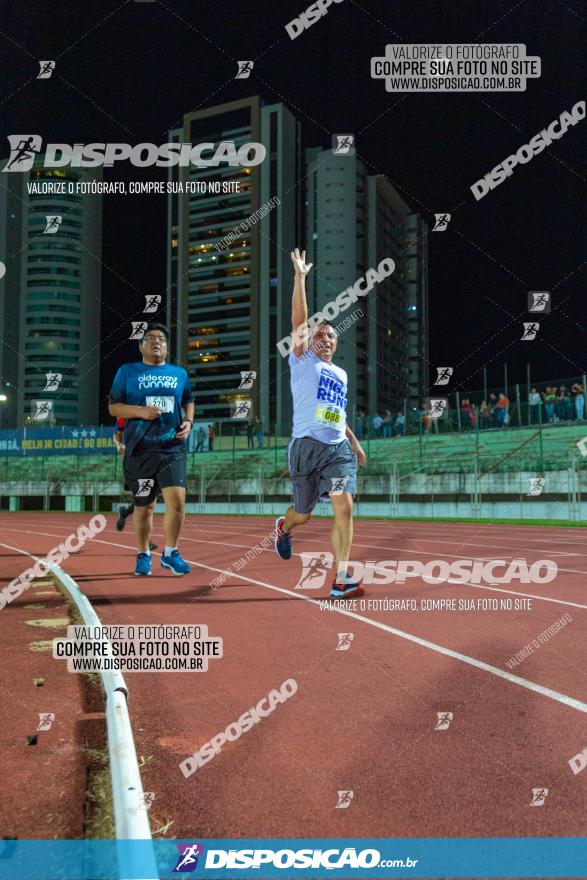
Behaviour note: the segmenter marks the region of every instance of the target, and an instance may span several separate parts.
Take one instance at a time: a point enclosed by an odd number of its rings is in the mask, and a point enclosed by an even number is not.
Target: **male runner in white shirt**
[[[310,345],[308,331],[308,313],[304,280],[313,265],[305,263],[305,251],[300,254],[297,248],[291,255],[295,271],[292,310],[293,346],[289,356],[293,402],[293,431],[288,446],[288,463],[292,484],[294,502],[285,515],[277,518],[275,550],[283,560],[292,557],[291,534],[293,528],[308,521],[321,495],[328,494],[333,507],[334,521],[331,537],[336,561],[336,576],[329,596],[335,598],[356,597],[364,593],[360,583],[353,582],[347,572],[353,533],[353,497],[355,493],[357,465],[365,465],[366,459],[364,451],[346,422],[347,373],[332,362],[337,345],[336,330],[325,320],[314,328]]]

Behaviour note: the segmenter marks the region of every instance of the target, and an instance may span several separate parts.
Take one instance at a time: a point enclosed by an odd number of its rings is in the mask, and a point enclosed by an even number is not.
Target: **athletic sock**
[[[143,550],[139,550],[138,553],[144,553],[150,556],[151,555],[151,551],[149,547],[147,547],[147,548]]]
[[[165,545],[164,550],[164,554],[165,556],[169,556],[178,548],[176,547],[172,547]]]
[[[335,584],[340,585],[345,585],[349,583],[354,583],[351,576],[346,569],[343,571],[338,571],[335,580]]]

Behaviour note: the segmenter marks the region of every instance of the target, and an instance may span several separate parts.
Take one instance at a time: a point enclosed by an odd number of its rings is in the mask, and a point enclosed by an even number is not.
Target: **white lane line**
[[[412,534],[400,535],[392,535],[391,538],[404,538],[408,541],[456,544],[460,546],[477,546],[496,547],[506,549],[504,545],[481,544],[474,541],[466,541],[465,539],[474,537],[470,532],[464,533],[461,540],[445,540],[445,536],[455,539],[458,535],[453,528],[450,532],[443,533],[434,523],[409,521],[404,524],[406,528],[417,525],[425,527],[435,525],[435,532],[439,538],[432,538],[424,537],[428,532],[418,533],[416,529]],[[226,529],[221,525],[220,520],[235,519],[230,525],[234,527],[240,538],[249,535],[256,537],[263,537],[250,531],[246,522],[247,516],[235,517],[219,514],[215,516],[199,514],[189,514],[185,526],[196,528],[205,524],[207,531],[213,532],[215,528],[222,535],[226,534]],[[552,531],[542,538],[532,538],[524,536],[529,542],[546,543],[552,546],[553,540],[559,545],[566,543],[579,546],[583,549],[587,541],[587,529],[584,541],[564,541],[559,538],[560,531]],[[373,531],[378,527],[388,529],[390,524],[401,528],[402,522],[395,520],[390,520],[386,522],[378,520],[366,520]],[[515,552],[528,551],[533,551],[537,553],[550,552],[549,548],[513,547],[507,547]],[[328,524],[330,520],[327,516],[314,520],[314,526],[325,525],[325,535],[329,535]],[[553,555],[587,556],[587,553],[577,553],[561,551],[558,553],[553,551]],[[355,546],[370,547],[376,549],[387,549],[379,545],[366,545],[355,542]],[[461,525],[465,526],[476,525],[472,523],[454,523],[455,527]],[[503,538],[511,540],[511,532],[505,532]],[[492,534],[486,537],[500,539],[500,535]],[[527,530],[534,530],[542,527],[528,526]],[[190,522],[190,517],[197,517],[197,523]],[[237,530],[238,525],[244,525],[246,530]],[[491,524],[481,523],[479,529]],[[522,526],[511,526],[518,531]],[[374,533],[372,538],[382,537]],[[67,524],[69,520],[64,520],[62,524]],[[438,525],[444,525],[441,520]],[[263,517],[255,517],[256,520]],[[564,527],[556,527],[557,530]]]
[[[466,583],[450,579],[444,580],[439,580],[437,585],[448,583],[465,588],[472,588],[508,594],[587,610],[587,605],[551,597],[500,588],[494,585],[485,586],[476,584]],[[4,531],[16,531],[20,533],[33,534],[54,537],[63,537],[57,534],[30,530],[5,528]],[[202,539],[188,538],[182,535],[181,540],[196,543],[211,544],[218,547],[218,542]],[[250,549],[250,545],[240,545],[232,543],[223,542],[222,547],[233,547],[237,549]],[[586,572],[560,568],[557,571],[572,572],[586,575]],[[136,548],[120,544],[111,545],[134,550]],[[414,585],[418,582],[420,586],[424,586],[422,579],[414,578]],[[232,575],[231,571],[210,568],[210,570],[219,571]],[[262,553],[273,553],[273,549],[263,549]],[[94,539],[92,543],[110,543]],[[293,556],[301,556],[301,554],[294,552]],[[158,532],[154,537],[160,537]],[[478,557],[473,558],[484,561]],[[380,586],[392,586],[383,584]],[[401,586],[408,586],[407,583]]]
[[[388,545],[367,544],[354,540],[353,547],[390,551],[412,552],[437,558],[439,554],[428,551],[419,550],[411,546],[411,542],[417,543],[422,542],[452,544],[462,547],[486,547],[492,549],[510,549],[515,553],[530,552],[537,554],[546,553],[557,556],[587,556],[587,553],[575,553],[564,551],[559,552],[553,549],[551,553],[546,547],[543,551],[537,548],[485,544],[455,540],[451,541],[431,538],[427,539],[411,536],[406,536],[406,545],[402,548]],[[313,538],[299,532],[299,540],[316,542],[321,542],[326,538],[330,541],[330,533],[327,529],[323,535]],[[236,537],[245,537],[250,536],[258,540],[263,536],[250,531],[236,530]],[[457,559],[462,559],[463,555],[443,553],[443,556],[451,557]],[[493,559],[495,556],[480,557],[471,555],[471,558],[480,559]],[[187,526],[197,530],[197,524],[187,522]],[[227,530],[219,528],[219,533],[225,535]],[[401,539],[400,535],[392,535],[392,539]],[[214,530],[207,526],[206,531],[213,532]],[[500,554],[500,558],[504,558],[504,554]],[[510,558],[520,558],[514,555]]]
[[[382,516],[375,519],[357,517],[358,521],[374,528],[388,528],[392,525],[403,530],[409,529],[420,530],[424,533],[432,526],[440,533],[444,528],[448,536],[454,535],[456,530],[469,530],[473,527],[494,532],[499,529],[503,529],[503,534],[511,536],[511,530],[529,532],[535,536],[534,540],[550,540],[554,537],[561,541],[561,535],[578,538],[577,543],[584,544],[587,540],[587,528],[583,526],[544,526],[512,524],[483,523],[473,520],[464,523],[446,521],[441,518],[434,520],[405,520]],[[250,521],[261,522],[265,519],[274,522],[269,514],[258,515],[207,514],[199,513],[197,514],[187,514],[188,518],[197,518],[198,522],[220,525],[229,521],[234,526]],[[51,517],[70,524],[74,514],[55,511],[50,511]],[[1,512],[7,516],[21,518],[29,521],[35,519],[35,514],[29,515],[29,511],[10,515],[7,510]],[[316,523],[328,523],[330,516],[316,517]],[[114,515],[117,511],[103,511],[104,515],[110,514]],[[490,536],[498,539],[502,535],[498,533]],[[574,540],[567,543],[576,543]]]
[[[433,557],[435,559],[439,557],[439,553],[435,554],[428,551],[420,551],[408,546],[402,548],[394,547],[380,547],[377,545],[369,545],[363,544],[353,541],[353,547],[363,547],[387,550],[398,551],[406,555],[412,552]],[[472,555],[465,557],[452,554],[441,554],[444,556],[460,559],[466,558],[476,561],[489,561],[495,559],[495,556],[478,556]],[[321,542],[325,539],[330,540],[330,534],[329,532],[319,538],[312,538],[300,533],[298,540],[302,541],[306,543],[310,542],[315,543]],[[209,541],[199,538],[190,538],[185,536],[185,532],[182,532],[182,540],[187,541],[203,543],[211,543],[217,545],[218,541]],[[568,569],[557,565],[558,572],[578,573],[576,574],[587,575],[587,570]],[[235,537],[243,537],[246,535],[253,535],[256,541],[262,540],[264,536],[248,532],[237,533]],[[245,547],[251,550],[251,545],[228,544],[223,541],[222,546]],[[500,555],[500,558],[506,560],[520,558],[519,556]],[[538,552],[533,548],[520,548],[520,550],[531,550],[538,555]],[[583,555],[581,554],[559,554],[555,553],[549,555]],[[530,598],[545,598],[537,596],[530,596]],[[273,552],[273,550],[262,551],[265,552]],[[294,556],[300,554],[294,552]],[[576,607],[587,607],[580,605]],[[159,536],[163,532],[158,532]],[[522,593],[519,595],[528,595]]]
[[[504,532],[503,535],[492,533],[481,534],[486,524],[478,524],[476,530],[469,528],[461,533],[456,528],[446,532],[437,526],[443,523],[407,523],[403,526],[397,520],[391,520],[387,522],[360,520],[356,521],[364,526],[374,539],[387,537],[390,525],[404,533],[404,535],[394,534],[389,537],[395,538],[404,537],[409,540],[426,542],[445,541],[454,544],[460,544],[470,541],[473,545],[478,543],[473,540],[479,533],[479,537],[512,542],[512,531]],[[585,549],[587,545],[587,531],[583,530],[584,534],[578,536],[579,540],[567,541],[561,538],[558,532],[552,531],[538,538],[525,534],[520,536],[521,540],[552,546],[552,544],[563,545],[567,544]],[[328,525],[329,519],[327,517],[314,520],[314,525]],[[212,522],[209,527],[212,532],[213,526],[222,531],[222,524],[218,522]],[[438,538],[429,538],[430,526],[434,526],[434,533]],[[415,525],[427,526],[427,529],[411,529]],[[503,546],[488,544],[478,544],[478,546]],[[512,525],[509,529],[518,530],[518,526]],[[581,553],[575,554],[568,550],[570,555],[585,555]],[[468,526],[476,526],[472,521]],[[381,534],[381,530],[385,530],[386,534]],[[516,550],[518,546],[510,548]],[[234,522],[233,526],[240,525]],[[543,549],[548,550],[548,546]]]
[[[577,608],[587,609],[587,605],[576,603],[570,601],[520,592],[512,590],[508,590],[491,585],[485,586],[469,583],[463,583],[449,578],[446,582],[468,588],[485,590],[530,598],[552,603],[565,605]]]
[[[504,593],[538,600],[552,603],[566,605],[587,610],[587,605],[550,597],[499,588],[494,585],[480,585],[450,579],[444,580],[438,580],[437,584],[448,583],[466,588],[472,588]],[[216,544],[216,542],[208,541],[204,539],[189,538],[182,534],[182,540],[195,543]],[[228,544],[224,542],[223,546],[239,547],[243,549],[250,549],[250,545],[239,545],[232,543]],[[587,574],[586,572],[576,570],[564,569],[558,566],[558,571],[571,572],[582,574]],[[471,557],[478,561],[485,561],[485,557]],[[268,549],[261,551],[271,553],[274,551]],[[294,552],[293,556],[300,556],[301,554]]]
[[[567,695],[500,669],[477,659],[421,638],[346,609],[334,608],[335,612],[372,626],[432,651],[451,658],[546,697],[587,714],[587,704]],[[319,601],[273,584],[231,573],[230,576],[249,584],[253,584],[309,603],[319,608]],[[132,546],[94,538],[92,544],[98,543],[130,550],[135,550]],[[187,562],[200,568],[222,574],[224,570],[188,559]]]

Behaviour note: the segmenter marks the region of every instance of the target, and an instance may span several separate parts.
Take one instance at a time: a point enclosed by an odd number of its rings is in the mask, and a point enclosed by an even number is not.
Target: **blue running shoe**
[[[137,557],[135,572],[135,576],[151,576],[151,554],[144,552],[140,552]]]
[[[341,599],[356,598],[364,595],[365,592],[360,583],[352,583],[338,584],[335,582],[332,586],[330,593],[331,598]]]
[[[191,568],[181,557],[178,549],[174,549],[170,556],[161,555],[161,563],[162,567],[172,570],[173,574],[179,576],[187,574],[191,571]]]
[[[291,533],[285,533],[281,530],[286,517],[278,517],[275,523],[275,530],[276,534],[275,545],[275,550],[282,559],[287,560],[291,558],[292,554],[292,538]]]

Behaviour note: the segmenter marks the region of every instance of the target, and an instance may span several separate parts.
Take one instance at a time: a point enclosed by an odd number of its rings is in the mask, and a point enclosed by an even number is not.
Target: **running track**
[[[224,658],[210,662],[208,673],[126,673],[137,754],[144,756],[143,787],[157,795],[150,814],[154,835],[197,839],[213,837],[287,837],[582,836],[587,812],[587,772],[574,776],[567,761],[587,746],[587,698],[585,618],[587,607],[587,533],[584,529],[475,524],[357,521],[353,557],[360,560],[411,559],[554,559],[560,570],[552,584],[503,584],[481,588],[454,584],[431,585],[412,578],[404,585],[370,586],[366,598],[510,598],[533,596],[531,611],[357,611],[355,616],[320,609],[314,599],[327,597],[327,585],[319,591],[295,590],[301,570],[299,551],[328,551],[330,522],[319,518],[297,531],[293,559],[285,564],[269,549],[214,591],[209,582],[272,531],[273,519],[188,515],[181,544],[184,557],[193,564],[192,575],[179,579],[162,570],[156,553],[151,579],[129,576],[135,566],[131,522],[120,535],[110,514],[108,528],[62,565],[89,597],[104,624],[207,624],[210,635],[224,638]],[[19,514],[0,515],[0,555],[22,550],[40,556],[91,518],[91,514]],[[186,780],[178,764],[289,677],[297,680],[299,692]],[[510,672],[505,662],[566,613],[573,621]],[[544,807],[530,807],[533,787],[550,789]],[[449,730],[435,730],[437,711],[454,713]],[[354,791],[349,809],[335,809],[338,790]],[[353,632],[350,650],[337,652],[338,632]],[[26,593],[0,613],[2,617],[31,600]],[[154,538],[162,547],[161,517],[156,517]],[[35,837],[33,808],[30,835]]]

